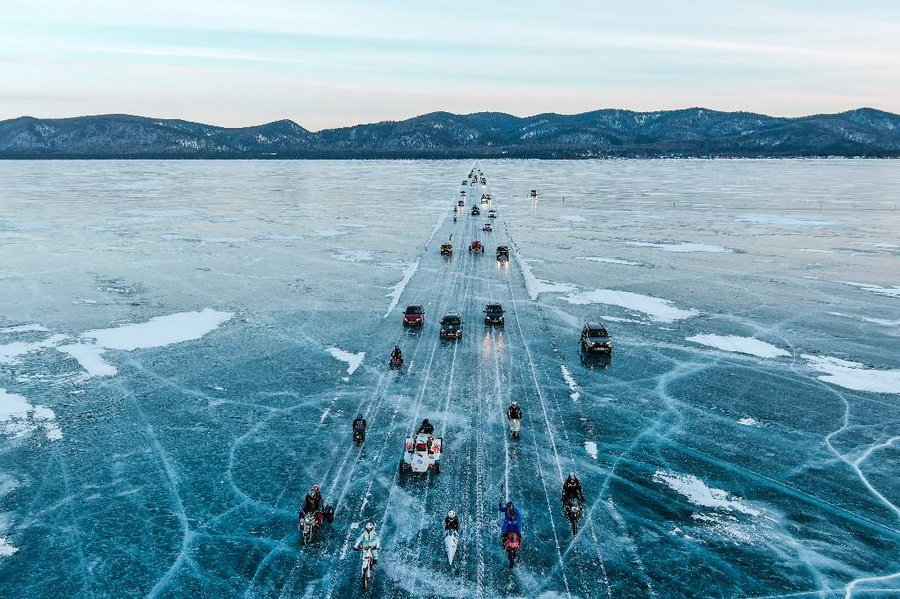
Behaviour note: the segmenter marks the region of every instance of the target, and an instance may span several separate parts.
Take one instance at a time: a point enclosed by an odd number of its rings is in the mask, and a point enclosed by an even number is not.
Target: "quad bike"
[[[579,522],[583,514],[583,507],[580,501],[577,498],[571,497],[563,504],[563,514],[568,519],[571,524],[573,536],[577,535]]]

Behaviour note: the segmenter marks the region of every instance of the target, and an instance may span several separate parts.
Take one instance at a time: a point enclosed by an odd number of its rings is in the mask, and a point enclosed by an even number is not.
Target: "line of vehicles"
[[[440,474],[444,438],[434,435],[434,426],[425,418],[414,434],[405,438],[403,453],[398,464],[398,475],[402,483],[409,476],[422,475],[427,476]],[[324,504],[320,494],[319,485],[315,485],[305,498],[303,509],[298,512],[298,531],[304,544],[311,543],[324,523],[332,523],[334,519],[334,507]],[[501,544],[507,556],[509,567],[513,568],[523,540],[522,514],[512,501],[503,502],[503,488],[501,484],[498,512],[503,514],[501,533]],[[378,560],[380,541],[373,522],[368,522],[352,547],[362,553],[362,589],[366,589],[371,582],[373,570]],[[570,523],[573,535],[577,534],[579,522],[583,515],[585,499],[581,484],[573,471],[563,483],[561,502],[563,514]],[[611,353],[612,342],[604,326],[599,323],[586,323],[582,329],[579,343],[583,353]],[[449,565],[453,564],[460,539],[460,525],[456,512],[452,510],[446,515],[443,541]],[[439,322],[439,335],[442,340],[461,340],[463,332],[463,320],[459,313],[451,312],[443,315]],[[410,304],[401,312],[402,327],[424,327],[426,323],[426,310],[422,304]],[[486,326],[505,326],[505,309],[501,303],[492,302],[484,305],[484,322]],[[523,414],[521,408],[514,399],[505,412],[513,441],[519,439]],[[354,445],[358,448],[365,442],[367,423],[362,414],[358,414],[352,425]],[[464,187],[486,186],[486,179],[482,171],[475,166],[463,182]],[[404,363],[401,349],[396,345],[390,354],[389,369],[402,369]],[[509,246],[497,245],[495,253],[498,264],[507,265],[510,259]],[[470,242],[469,249],[472,253],[485,253],[484,243],[477,239]],[[452,242],[441,243],[440,253],[448,258],[453,254]],[[454,207],[454,215],[465,207],[466,189],[461,189],[461,198]],[[480,201],[483,205],[493,201],[490,193],[482,193]],[[494,226],[488,220],[482,227],[482,231],[491,232]],[[497,210],[490,208],[487,215],[490,219],[497,218]],[[471,215],[480,215],[479,206],[472,205]]]

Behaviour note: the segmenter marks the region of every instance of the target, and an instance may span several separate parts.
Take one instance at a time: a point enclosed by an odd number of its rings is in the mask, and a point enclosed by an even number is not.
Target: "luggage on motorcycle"
[[[455,531],[446,531],[444,539],[444,542],[449,564],[452,565],[459,542],[459,534]]]
[[[331,505],[326,505],[323,511],[324,521],[330,524],[334,522],[334,516],[335,508]]]

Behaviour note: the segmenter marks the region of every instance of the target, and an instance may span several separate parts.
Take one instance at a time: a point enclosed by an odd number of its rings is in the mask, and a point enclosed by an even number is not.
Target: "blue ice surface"
[[[482,163],[489,189],[469,188],[469,205],[487,190],[499,215],[493,233],[481,232],[482,217],[450,218],[468,162],[0,162],[0,389],[32,406],[0,420],[0,597],[358,596],[359,556],[348,549],[367,520],[375,521],[384,543],[372,596],[719,597],[900,595],[900,391],[897,387],[900,285],[900,172],[892,161],[811,161],[490,161]],[[98,346],[86,333],[209,308],[233,316],[199,338],[142,349],[106,349],[101,356],[117,374],[92,376],[60,345]],[[439,476],[400,479],[401,442],[427,416],[446,443]],[[337,508],[335,521],[310,547],[299,544],[295,513],[314,482]],[[498,543],[500,497],[517,502],[527,523],[523,548],[512,571]],[[558,503],[561,478],[577,470],[588,498],[587,515],[574,539]],[[615,340],[612,360],[586,359],[577,351],[578,330],[586,320],[603,320]],[[461,514],[461,542],[453,566],[447,566],[440,529],[449,508]],[[466,330],[458,343],[438,340],[438,319],[451,310],[462,314]],[[526,412],[520,440],[509,440],[503,410],[514,397]],[[422,303],[428,311],[423,329],[402,329],[399,312],[408,303]],[[369,436],[360,450],[351,444],[350,420],[359,411],[370,421]],[[490,301],[506,306],[506,327],[485,327],[481,310]],[[388,370],[386,353],[398,342],[407,359],[400,372]],[[773,358],[744,353],[751,337],[778,350]],[[512,262],[503,268],[491,256],[497,244],[512,244]],[[353,374],[332,348],[363,359]],[[448,260],[438,256],[438,245],[452,236],[456,253]],[[473,237],[486,241],[484,256],[465,250]]]

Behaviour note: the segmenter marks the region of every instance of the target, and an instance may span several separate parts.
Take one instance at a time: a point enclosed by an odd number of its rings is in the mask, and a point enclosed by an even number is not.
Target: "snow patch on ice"
[[[393,310],[396,307],[405,288],[418,269],[419,265],[419,258],[413,263],[409,264],[405,269],[402,279],[396,284],[386,296],[392,298],[389,306],[382,318],[387,318]]]
[[[890,249],[900,249],[900,245],[894,243],[880,242],[856,242],[856,244],[862,246],[875,248]]]
[[[50,330],[39,324],[29,324],[27,325],[20,325],[0,328],[0,334],[9,334],[27,332],[47,332]]]
[[[192,210],[180,209],[157,209],[153,210],[130,210],[122,211],[121,214],[132,216],[158,217],[171,218],[188,217],[196,215],[196,212]]]
[[[579,215],[564,215],[558,217],[558,221],[559,220],[570,222],[588,222],[585,218]]]
[[[341,261],[358,263],[361,262],[368,262],[373,260],[374,256],[372,252],[368,250],[349,250],[343,249],[332,253],[331,256],[336,259]]]
[[[566,293],[575,291],[577,286],[566,283],[560,283],[539,279],[534,276],[529,264],[515,251],[516,257],[525,281],[526,289],[531,300],[535,300],[540,293]]]
[[[698,311],[691,309],[684,309],[678,308],[669,300],[623,291],[604,289],[571,293],[561,298],[574,305],[596,304],[612,305],[647,314],[650,319],[658,322],[669,323],[699,315]]]
[[[57,347],[58,350],[75,358],[87,373],[87,377],[98,376],[111,376],[117,373],[116,367],[104,361],[101,355],[109,349],[132,351],[138,349],[157,348],[201,338],[232,318],[233,313],[221,312],[207,308],[197,312],[185,312],[156,317],[144,323],[130,324],[114,328],[90,330],[83,333],[82,337],[94,342],[71,344]]]
[[[735,220],[742,222],[792,227],[833,227],[840,226],[836,223],[813,219],[794,217],[790,216],[766,214],[747,214],[735,216]]]
[[[823,381],[852,390],[895,394],[900,393],[900,369],[880,370],[867,368],[862,364],[833,357],[803,354],[802,358],[806,359],[809,366],[813,369],[827,374],[816,378]]]
[[[696,505],[730,511],[735,511],[758,517],[761,512],[751,507],[746,505],[741,497],[731,495],[726,491],[710,487],[698,477],[691,475],[678,474],[657,470],[651,478],[655,482],[666,485]]]
[[[753,418],[748,416],[744,416],[737,421],[739,425],[740,424],[746,426],[756,426],[760,423]]]
[[[651,247],[662,251],[676,253],[695,253],[699,252],[716,253],[733,253],[734,250],[725,247],[712,245],[686,242],[648,242],[630,241],[625,243],[628,245],[640,247]]]
[[[598,448],[596,443],[592,441],[585,441],[584,445],[587,452],[591,457],[592,459],[597,460],[598,458]]]
[[[578,391],[578,386],[571,373],[566,366],[561,364],[560,366],[563,377],[565,381],[571,392],[570,397],[573,401],[577,402],[581,397]]]
[[[15,342],[3,345],[0,345],[0,364],[17,364],[21,357],[33,352],[48,348],[54,348],[68,337],[65,335],[57,334],[49,337],[41,341],[31,342]]]
[[[333,357],[348,364],[347,373],[348,375],[352,375],[362,362],[365,356],[365,352],[353,353],[345,351],[335,347],[331,347],[326,349]]]
[[[626,265],[643,266],[643,263],[621,259],[589,256],[581,256],[579,257],[575,257],[576,260],[588,261],[601,263],[616,264]]]
[[[319,237],[334,237],[344,235],[348,233],[348,232],[344,230],[332,229],[320,229],[313,231],[313,234]]]
[[[621,323],[627,323],[644,324],[644,322],[637,319],[633,319],[617,317],[606,315],[601,317],[601,321],[607,321]]]
[[[786,356],[790,356],[790,353],[771,344],[752,338],[730,335],[700,334],[688,338],[685,340],[726,351],[746,354],[764,358],[769,358]]]
[[[199,339],[217,328],[222,324],[232,318],[233,313],[222,312],[206,308],[200,311],[177,313],[153,318],[144,323],[130,324],[114,328],[90,330],[84,333],[83,337],[95,340],[98,346],[109,349],[131,350],[161,347],[186,341]]]
[[[900,326],[900,320],[893,320],[874,318],[862,316],[858,316],[837,312],[828,312],[829,315],[849,318],[888,327],[895,327]]]
[[[12,545],[6,537],[0,537],[0,558],[8,557],[14,554],[18,551],[18,548]]]
[[[884,295],[890,297],[900,298],[900,286],[890,287],[882,287],[878,285],[846,281],[832,281],[834,282],[856,287],[868,291],[881,295]]]
[[[804,248],[800,248],[796,251],[807,253],[830,254],[836,254],[839,253],[833,250],[822,249]]]
[[[55,413],[48,407],[41,405],[33,405],[23,396],[7,392],[6,389],[0,388],[0,432],[13,437],[21,437],[32,433],[38,429],[43,428],[47,440],[56,441],[62,439],[62,432],[56,420]]]

